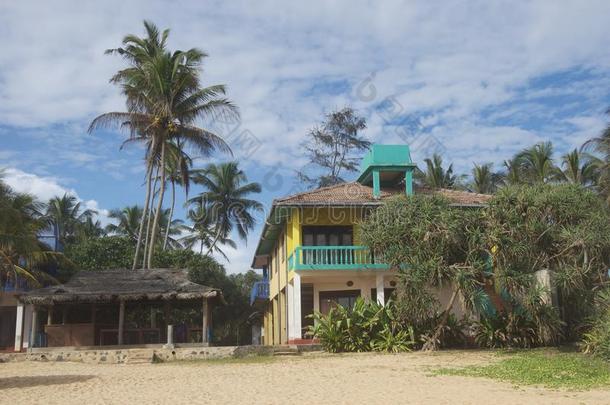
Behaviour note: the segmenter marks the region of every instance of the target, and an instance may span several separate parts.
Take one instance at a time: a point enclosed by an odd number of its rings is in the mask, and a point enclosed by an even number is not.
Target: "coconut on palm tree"
[[[121,55],[129,66],[116,73],[110,81],[120,86],[126,98],[127,111],[105,113],[94,119],[88,131],[111,126],[123,128],[129,132],[128,142],[139,142],[144,144],[146,149],[146,194],[144,211],[148,212],[152,195],[158,192],[154,218],[150,230],[146,263],[150,267],[157,236],[157,230],[166,190],[168,145],[173,144],[192,149],[205,156],[217,148],[227,151],[231,150],[221,137],[206,129],[197,126],[198,121],[215,119],[224,116],[237,116],[237,108],[225,97],[225,85],[202,87],[200,81],[201,65],[207,54],[195,48],[184,51],[169,51],[166,46],[169,30],[159,31],[151,22],[144,22],[147,37],[143,38],[133,35],[126,36],[123,40],[123,47],[107,51]],[[142,222],[139,229],[133,268],[136,267],[144,228]],[[155,167],[159,169],[159,190],[151,190],[152,180]]]
[[[209,221],[214,224],[215,234],[205,255],[210,254],[222,238],[228,238],[234,229],[242,240],[247,239],[247,234],[252,230],[256,222],[253,214],[262,211],[263,207],[261,203],[248,197],[252,194],[261,193],[261,186],[257,183],[248,183],[247,176],[238,166],[237,162],[217,164],[210,164],[205,169],[197,171],[192,178],[194,182],[204,187],[205,191],[188,201],[205,208],[206,215],[212,216]]]

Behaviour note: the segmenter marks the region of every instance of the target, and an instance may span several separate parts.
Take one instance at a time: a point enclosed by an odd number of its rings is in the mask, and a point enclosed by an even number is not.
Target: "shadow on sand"
[[[35,376],[13,377],[0,378],[0,390],[12,388],[23,388],[41,386],[68,384],[82,382],[86,381],[95,377],[92,375],[49,375],[47,376]]]

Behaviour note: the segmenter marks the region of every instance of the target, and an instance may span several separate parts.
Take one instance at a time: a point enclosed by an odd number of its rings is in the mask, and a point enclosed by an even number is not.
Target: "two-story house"
[[[369,212],[382,204],[384,199],[400,193],[410,195],[414,193],[440,193],[456,205],[473,207],[483,205],[490,196],[452,190],[413,189],[413,173],[416,166],[411,159],[409,147],[405,145],[374,145],[363,160],[360,175],[357,181],[297,194],[274,200],[253,258],[252,267],[263,271],[263,280],[254,286],[251,299],[263,312],[263,344],[305,343],[305,328],[313,322],[308,316],[316,310],[326,314],[333,305],[351,306],[358,296],[384,304],[396,287],[396,272],[375,258],[371,251],[361,243],[359,225]],[[448,291],[438,291],[441,304],[450,295]]]

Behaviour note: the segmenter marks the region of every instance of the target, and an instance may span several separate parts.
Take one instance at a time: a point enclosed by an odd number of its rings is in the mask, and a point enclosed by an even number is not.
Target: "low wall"
[[[101,348],[82,350],[71,348],[40,348],[16,355],[0,354],[0,361],[68,361],[95,364],[113,364],[150,363],[156,361],[199,360],[204,360],[228,358],[235,358],[258,355],[273,355],[273,346],[237,346],[207,347],[194,347],[166,348],[161,347],[151,348],[119,348],[107,349]]]

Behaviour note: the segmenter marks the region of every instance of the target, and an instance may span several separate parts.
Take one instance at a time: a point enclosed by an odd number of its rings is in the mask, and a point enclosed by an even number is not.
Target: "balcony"
[[[377,262],[374,256],[368,247],[364,246],[297,246],[288,259],[288,266],[289,270],[385,270],[389,269],[388,264]]]
[[[267,301],[269,298],[269,281],[263,280],[264,281],[255,282],[252,288],[250,295],[250,305],[252,305],[258,301]]]

